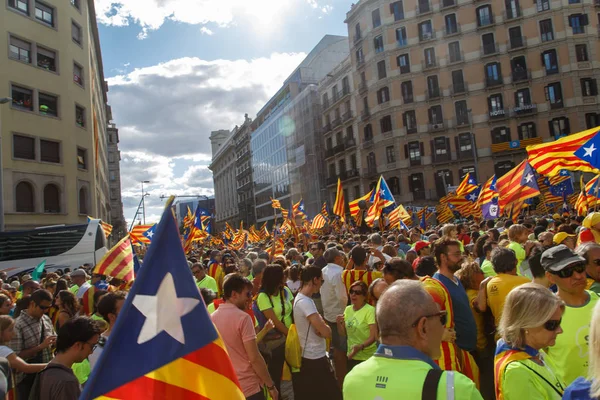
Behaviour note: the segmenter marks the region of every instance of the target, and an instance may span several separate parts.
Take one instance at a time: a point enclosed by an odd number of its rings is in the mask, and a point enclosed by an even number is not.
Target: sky
[[[256,113],[281,86],[283,82],[325,34],[348,35],[344,20],[352,0],[95,0],[106,80],[109,85],[108,98],[120,138],[122,192],[125,218],[130,224],[141,198],[141,180],[151,181],[143,187],[150,194],[146,199],[146,223],[157,222],[164,206],[161,196],[176,195],[213,195],[212,172],[207,168],[211,160],[210,131],[232,128],[243,123],[245,112],[253,119]]]

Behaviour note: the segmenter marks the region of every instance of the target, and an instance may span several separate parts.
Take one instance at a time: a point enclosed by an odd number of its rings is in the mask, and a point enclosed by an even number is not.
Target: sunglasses
[[[544,328],[549,331],[555,331],[559,328],[561,324],[562,318],[558,320],[550,320],[544,323]]]
[[[441,325],[445,326],[447,322],[447,311],[443,310],[436,313],[422,316],[417,319],[411,326],[416,327],[421,319],[424,318],[430,318],[439,317]]]
[[[585,272],[586,268],[587,267],[583,264],[576,264],[578,265],[571,266],[563,269],[559,271],[550,271],[552,274],[557,276],[561,278],[570,278],[575,272],[580,273],[581,273]]]
[[[51,309],[51,305],[49,306],[43,306],[37,303],[36,304],[40,309],[44,310],[44,311],[49,309],[50,307]]]
[[[350,290],[349,293],[351,295],[360,295],[364,296],[365,295],[363,291],[359,290]]]

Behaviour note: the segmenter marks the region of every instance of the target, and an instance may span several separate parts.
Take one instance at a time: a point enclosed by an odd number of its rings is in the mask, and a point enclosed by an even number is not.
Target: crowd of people
[[[282,382],[291,380],[294,400],[341,399],[353,400],[398,398],[449,399],[600,399],[600,213],[591,213],[585,218],[560,215],[449,224],[428,229],[394,230],[364,234],[330,232],[309,240],[288,238],[281,255],[267,241],[238,252],[225,248],[202,248],[190,254],[189,263],[213,321],[223,339],[247,400],[282,399]],[[287,350],[294,339],[301,345],[301,362],[298,368],[287,362]]]

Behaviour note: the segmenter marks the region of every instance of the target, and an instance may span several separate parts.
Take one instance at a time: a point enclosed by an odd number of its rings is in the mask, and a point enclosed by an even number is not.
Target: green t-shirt
[[[589,290],[599,295],[600,297],[600,282],[595,282],[590,286]]]
[[[207,312],[208,310],[209,314],[211,314],[215,312],[215,307],[214,303],[210,303],[207,307]]]
[[[105,321],[103,317],[98,315],[95,313],[91,315],[91,319],[101,321]]]
[[[69,290],[71,293],[76,294],[79,289],[79,286],[77,285],[73,285]]]
[[[492,276],[496,276],[497,274],[493,268],[493,266],[490,260],[485,259],[482,264],[481,267],[482,271],[483,271],[486,278]]]
[[[517,259],[517,271],[519,275],[523,276],[523,274],[521,268],[521,263],[525,260],[526,256],[526,254],[525,250],[522,245],[516,242],[511,241],[509,245],[508,244],[508,248],[514,251]]]
[[[580,307],[567,306],[562,318],[561,326],[564,332],[557,336],[555,345],[547,349],[547,353],[551,357],[551,361],[557,366],[557,371],[566,385],[570,385],[577,377],[583,376],[587,376],[589,363],[589,346],[590,324],[592,313],[594,308],[600,297],[595,293],[590,291],[586,291],[590,297],[589,301],[584,305]]]
[[[74,374],[77,378],[79,382],[81,385],[85,383],[88,379],[91,372],[91,368],[88,359],[85,359],[83,362],[79,363],[75,363],[72,365],[72,369]]]
[[[281,296],[269,296],[263,292],[259,293],[256,301],[259,309],[261,311],[272,309],[277,319],[284,322],[285,326],[289,328],[292,323],[292,309],[293,293],[284,285],[284,290],[288,293],[283,295],[283,305],[285,309],[285,316],[282,317],[282,308]]]
[[[502,386],[503,396],[504,400],[521,400],[525,398],[528,400],[559,400],[563,397],[558,394],[556,390],[562,392],[566,386],[561,381],[556,368],[552,363],[548,356],[544,357],[543,351],[540,351],[540,357],[544,359],[545,367],[540,365],[531,360],[524,360],[512,362],[507,366],[503,377]],[[555,391],[549,383],[555,386]],[[546,383],[540,376],[547,380]]]
[[[343,400],[394,399],[420,399],[426,375],[432,367],[426,362],[419,360],[402,360],[378,356],[374,356],[354,367],[350,373],[345,377],[343,387]],[[437,400],[447,400],[447,390],[452,390],[447,383],[448,372],[452,373],[454,377],[454,382],[452,386],[454,391],[454,399],[467,400],[483,400],[473,381],[457,371],[445,371],[439,380]]]
[[[204,288],[210,289],[211,290],[216,293],[218,293],[218,290],[216,280],[208,275],[205,275],[205,276],[202,280],[197,282],[197,286],[199,289]]]
[[[346,307],[344,314],[345,325],[347,334],[348,354],[352,351],[352,348],[356,345],[364,343],[370,337],[370,325],[376,324],[375,315],[375,308],[369,304],[365,304],[362,308],[356,311],[354,310],[352,305]],[[365,361],[373,355],[377,349],[377,345],[375,341],[371,345],[360,351],[353,357],[353,360]]]

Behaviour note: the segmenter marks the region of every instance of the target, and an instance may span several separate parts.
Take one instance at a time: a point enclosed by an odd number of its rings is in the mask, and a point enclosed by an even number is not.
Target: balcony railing
[[[429,132],[435,132],[442,131],[446,129],[446,125],[445,121],[440,121],[438,122],[431,122],[428,124]]]
[[[558,99],[556,102],[552,103],[550,103],[550,108],[553,109],[559,109],[564,108],[564,104],[562,100],[563,99]]]
[[[335,185],[337,183],[338,177],[336,176],[331,176],[326,178],[326,183],[328,186]]]
[[[508,50],[511,51],[522,49],[526,47],[527,45],[527,38],[523,36],[518,36],[516,37],[511,37],[509,41],[507,43]]]
[[[465,94],[468,92],[468,88],[467,84],[463,82],[464,83],[453,84],[449,86],[449,89],[451,96],[455,96],[463,94]]]
[[[504,19],[508,21],[509,20],[517,19],[523,17],[522,12],[520,7],[516,7],[513,11],[513,9],[508,9],[504,11]]]
[[[543,142],[543,140],[540,136],[535,138],[511,141],[493,144],[491,146],[492,153],[500,153],[504,152],[511,151],[525,150],[527,146],[532,145],[539,144]]]
[[[346,179],[349,179],[359,177],[359,172],[357,168],[352,168],[346,171]]]
[[[325,152],[325,158],[329,158],[334,156],[335,154],[334,148],[327,148]]]
[[[429,1],[421,1],[419,2],[418,2],[415,9],[416,13],[416,15],[423,15],[427,13],[429,13],[433,11],[431,5]]]
[[[522,104],[524,105],[519,105],[512,109],[513,114],[515,117],[519,117],[530,116],[537,113],[537,104]]]
[[[370,166],[372,167],[365,168],[363,171],[363,176],[368,179],[375,177],[378,175],[377,167],[375,166]]]
[[[424,70],[428,70],[436,68],[440,67],[439,66],[436,59],[431,59],[433,60],[423,61],[422,64],[422,69]]]
[[[440,7],[443,9],[455,6],[457,5],[456,0],[442,0]]]
[[[498,110],[489,111],[488,113],[490,120],[499,120],[507,118],[509,113],[507,109],[496,109]]]
[[[364,66],[365,62],[364,56],[363,58],[357,58],[357,66],[360,67]]]
[[[409,160],[410,166],[418,166],[422,165],[421,157],[417,157],[419,158],[410,158],[410,162]]]
[[[450,53],[447,57],[447,63],[450,64],[462,62],[464,62],[464,55],[462,51],[457,52],[459,53],[453,52],[455,53]]]
[[[455,35],[460,34],[461,30],[460,25],[456,24],[457,25],[453,25],[443,26],[443,30],[442,31],[444,36],[446,37]]]
[[[347,173],[344,169],[343,172],[342,170],[338,176],[339,179],[343,181],[347,179]]]
[[[338,117],[334,119],[333,118],[332,124],[331,122],[332,128],[336,128],[337,126],[341,125],[341,119],[342,118]]]
[[[345,142],[346,149],[349,149],[356,146],[356,142],[354,138],[346,138],[344,144]]]
[[[426,195],[425,191],[415,190],[412,191],[413,199],[415,201],[422,200],[426,200]],[[417,164],[420,165],[420,164],[421,163]]]
[[[449,151],[449,149],[445,148],[446,152],[444,153],[439,153],[438,155],[437,150],[439,149],[434,149],[435,151],[432,157],[432,162],[435,163],[446,163],[451,161],[451,155]]]
[[[353,40],[354,44],[357,44],[358,43],[363,39],[362,34],[357,34],[359,35],[355,35]]]
[[[530,80],[531,80],[531,74],[530,70],[520,69],[522,70],[518,70],[512,71],[512,81],[513,83],[522,82],[526,82]]]
[[[335,154],[337,154],[343,152],[345,149],[345,144],[343,143],[341,143],[337,145],[333,148]]]
[[[434,40],[436,37],[436,32],[432,30],[431,32],[420,32],[419,34],[419,38],[420,42],[426,42],[424,41]]]
[[[431,90],[426,90],[425,93],[426,100],[429,101],[439,100],[442,96],[442,91],[438,88]]]
[[[360,94],[365,93],[363,92],[367,91],[367,86],[366,82],[360,82],[358,88]]]
[[[336,90],[332,92],[332,104],[336,103],[340,98],[340,91],[338,90]]]
[[[494,25],[495,23],[494,17],[491,15],[488,16],[488,17],[480,19],[478,17],[477,26],[479,28],[485,28]]]
[[[371,147],[373,144],[373,138],[366,138],[363,140],[362,147],[364,149]]]
[[[325,133],[330,131],[331,129],[331,125],[332,124],[328,123],[323,126],[323,132],[325,132]]]
[[[600,0],[594,0],[594,3],[595,7],[599,7],[600,9]]]
[[[403,95],[403,100],[405,104],[409,104],[414,102],[414,97],[411,92],[411,94]]]
[[[497,86],[503,85],[503,81],[501,78],[497,79],[491,79],[488,78],[485,80],[486,88],[498,87]]]
[[[493,55],[498,53],[499,51],[499,47],[497,43],[489,43],[481,46],[481,51],[484,56]]]
[[[353,118],[353,114],[351,110],[347,111],[342,115],[342,119],[344,123],[345,122]]]
[[[370,118],[370,111],[367,109],[366,109],[362,111],[361,116],[361,120],[364,121],[365,121]]]

